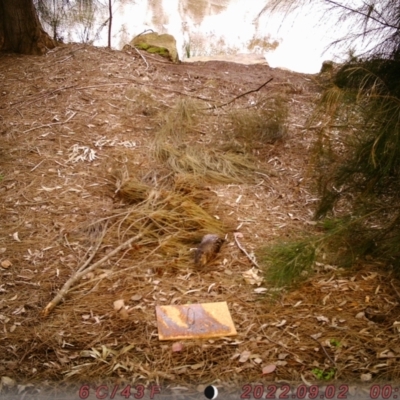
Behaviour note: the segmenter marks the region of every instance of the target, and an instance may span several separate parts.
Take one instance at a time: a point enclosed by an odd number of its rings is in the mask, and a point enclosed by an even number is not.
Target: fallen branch
[[[27,103],[24,102],[27,100],[20,100],[16,102],[9,105],[9,108],[13,107],[18,104],[25,103],[25,105],[28,105],[38,101],[44,97],[49,96],[55,93],[65,90],[74,89],[78,90],[94,88],[102,87],[107,86],[111,86],[126,85],[129,83],[120,82],[122,83],[111,83],[88,86],[78,87],[77,88],[78,84],[76,84],[64,87],[51,91],[43,93],[32,99]]]
[[[243,237],[241,233],[236,232],[235,234],[234,232],[234,239],[236,244],[240,250],[244,253],[254,266],[255,266],[260,269],[260,268],[256,261],[249,255],[247,251],[243,248],[238,240],[238,237]]]
[[[124,50],[126,46],[127,46],[136,51],[143,60],[144,61],[146,65],[146,69],[145,69],[146,71],[149,67],[149,65],[146,59],[145,58],[139,51],[136,47],[131,45],[132,44],[128,44],[124,46]]]
[[[86,268],[90,263],[94,257],[98,250],[104,238],[105,234],[107,230],[107,226],[109,221],[107,220],[104,227],[100,237],[95,247],[92,252],[92,253],[77,271],[78,273],[84,270],[86,270]],[[88,254],[91,249],[90,248],[85,256]]]
[[[265,86],[274,79],[272,78],[270,78],[270,79],[257,88],[246,92],[241,94],[238,96],[227,102],[217,106],[211,106],[207,109],[211,109],[220,108],[230,104],[240,98],[248,94],[259,91],[259,90]]]
[[[263,334],[264,332],[264,337],[270,342],[282,347],[288,352],[294,356],[295,356],[295,360],[300,363],[303,364],[303,362],[301,362],[297,354],[289,350],[289,348],[281,342],[277,342],[269,338],[263,328],[262,329]]]
[[[22,133],[25,133],[38,129],[46,127],[48,127],[56,125],[60,125],[68,123],[76,114],[76,112],[74,112],[68,119],[62,122],[58,122],[46,124],[34,127],[27,130]]]
[[[146,59],[145,58],[139,51],[136,47],[133,47],[139,55],[142,58],[146,65],[146,67],[145,71],[149,68],[149,64],[148,64]]]
[[[57,294],[52,301],[50,301],[47,305],[42,311],[42,316],[47,317],[49,314],[59,303],[66,295],[71,286],[73,285],[88,273],[94,270],[120,251],[130,246],[134,242],[138,240],[142,237],[142,234],[139,234],[126,241],[88,268],[79,271],[74,274],[64,285]]]
[[[317,342],[324,352],[327,357],[335,367],[337,367],[336,362],[331,358],[327,352],[324,347],[317,339],[310,335],[310,336],[313,340]]]

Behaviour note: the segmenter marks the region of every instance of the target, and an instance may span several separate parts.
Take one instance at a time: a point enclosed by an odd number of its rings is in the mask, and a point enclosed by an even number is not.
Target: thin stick
[[[269,338],[266,334],[263,328],[262,331],[264,333],[264,337],[269,341],[272,343],[273,343],[282,347],[288,352],[296,357],[298,357],[299,356],[295,353],[289,350],[289,348],[287,346],[280,342],[277,342]],[[296,361],[298,362],[302,364],[304,364],[300,361]]]
[[[159,245],[146,256],[142,259],[142,263],[133,267],[132,266],[127,268],[121,269],[115,272],[116,273],[112,276],[117,276],[121,274],[127,273],[128,270],[131,277],[140,278],[145,278],[149,276],[148,274],[142,275],[132,275],[132,270],[134,269],[138,269],[141,265],[145,265],[145,261],[158,250],[162,247]],[[105,276],[100,276],[95,278],[94,278],[90,281],[93,282],[98,279],[99,283],[98,281],[95,286],[88,292],[81,296],[82,297],[86,296],[87,295],[93,291],[104,277]],[[78,285],[73,289],[76,290],[88,284],[88,282],[85,282]]]
[[[44,97],[44,96],[53,94],[63,90],[66,90],[78,86],[78,84],[74,84],[69,86],[60,88],[55,90],[43,93],[38,96],[28,103],[27,103],[28,105]],[[9,105],[12,107],[18,104],[23,103],[24,103],[25,100],[20,100],[16,102]]]
[[[263,176],[268,179],[271,184],[273,183],[268,175],[260,172],[255,171],[255,174],[258,174]]]
[[[240,250],[244,253],[251,262],[254,265],[258,268],[260,269],[260,268],[256,261],[248,254],[246,250],[242,247],[237,238],[237,232],[236,234],[235,232],[234,237],[236,244]]]
[[[393,280],[391,280],[391,283],[390,281],[392,287],[395,291],[398,297],[400,298],[400,295],[395,286],[393,283]]]
[[[74,112],[68,119],[62,122],[58,122],[42,125],[35,127],[29,129],[23,132],[24,133],[25,133],[38,129],[46,127],[48,127],[56,125],[60,125],[68,123],[77,113],[78,112]]]
[[[88,86],[78,87],[77,88],[78,84],[76,84],[64,87],[51,91],[44,93],[41,94],[24,105],[28,105],[41,99],[46,96],[49,96],[53,94],[61,91],[70,89],[74,88],[77,90],[96,88],[100,87],[109,86],[113,86],[126,85],[129,83],[122,82],[118,83],[111,83]],[[9,105],[9,108],[13,107],[18,104],[26,102],[24,101],[26,100],[21,100],[16,102]]]
[[[227,102],[217,106],[212,106],[208,108],[211,109],[220,108],[230,104],[240,98],[248,94],[259,91],[259,90],[265,86],[274,79],[272,78],[269,79],[269,80],[264,83],[259,87],[253,90],[248,91],[237,96],[231,100]]]
[[[47,317],[49,314],[58,304],[66,295],[71,286],[73,285],[89,272],[93,271],[109,259],[120,251],[128,247],[134,242],[140,239],[144,234],[139,234],[126,241],[88,268],[82,271],[75,273],[64,285],[53,299],[47,305],[42,311],[42,316]]]
[[[310,336],[313,340],[317,342],[324,352],[327,357],[332,363],[335,367],[337,366],[336,363],[329,355],[322,344],[316,339],[312,336],[310,334]]]
[[[142,58],[146,65],[146,71],[149,67],[149,66],[146,59],[145,58],[139,51],[136,47],[133,47],[136,51],[141,57]]]
[[[30,172],[32,172],[40,166],[45,160],[43,158],[43,160],[39,162],[36,166],[31,169]]]
[[[105,225],[100,238],[99,239],[94,250],[93,250],[91,255],[89,257],[78,270],[78,272],[85,270],[85,269],[90,263],[94,257],[98,250],[102,242],[105,235],[108,223],[108,221],[106,221]]]

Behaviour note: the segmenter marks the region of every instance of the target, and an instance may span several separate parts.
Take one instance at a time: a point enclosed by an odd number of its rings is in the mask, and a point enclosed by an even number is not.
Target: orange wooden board
[[[226,302],[219,302],[215,303],[193,304],[182,305],[156,306],[156,312],[158,327],[159,340],[193,339],[198,338],[206,338],[226,336],[232,336],[237,334]]]

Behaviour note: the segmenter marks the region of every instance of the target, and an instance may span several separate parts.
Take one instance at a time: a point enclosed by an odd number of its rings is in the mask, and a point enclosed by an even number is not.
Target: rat
[[[195,253],[195,267],[203,267],[215,258],[217,254],[220,250],[223,243],[224,243],[224,239],[221,239],[218,235],[214,234],[208,234],[203,237],[201,242]]]

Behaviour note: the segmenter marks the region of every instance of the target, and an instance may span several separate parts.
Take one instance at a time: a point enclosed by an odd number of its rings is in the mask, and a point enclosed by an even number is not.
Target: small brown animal
[[[195,253],[195,267],[203,267],[215,258],[225,240],[218,237],[220,236],[213,234],[208,234],[203,237],[201,242]]]

